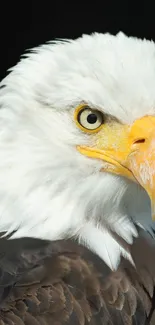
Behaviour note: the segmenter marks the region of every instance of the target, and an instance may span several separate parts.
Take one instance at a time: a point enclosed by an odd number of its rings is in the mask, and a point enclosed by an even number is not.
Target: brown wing
[[[0,284],[1,288],[0,311],[0,325],[61,325],[65,324],[72,325],[132,325],[155,324],[153,293],[154,293],[154,263],[150,263],[150,259],[154,257],[154,247],[147,241],[145,237],[141,236],[141,239],[135,242],[131,252],[135,261],[138,260],[137,265],[137,271],[126,261],[122,259],[120,266],[117,272],[111,272],[107,266],[101,260],[86,249],[71,242],[58,242],[50,244],[41,241],[33,242],[29,239],[26,243],[22,240],[12,242],[3,240],[0,264]],[[145,258],[140,258],[142,251],[146,247],[151,268],[148,267],[148,261],[144,264]],[[31,250],[27,246],[27,242],[31,246]]]

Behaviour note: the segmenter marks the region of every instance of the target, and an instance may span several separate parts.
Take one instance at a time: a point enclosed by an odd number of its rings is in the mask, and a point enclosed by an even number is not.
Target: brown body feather
[[[96,256],[86,249],[71,242],[67,242],[45,243],[41,241],[32,242],[31,240],[26,241],[22,240],[11,241],[1,240],[3,249],[1,253],[0,266],[1,270],[0,279],[1,290],[0,309],[0,325],[61,325],[65,324],[72,325],[84,325],[88,324],[93,325],[129,325],[133,324],[138,325],[155,324],[154,299],[155,269],[155,264],[153,259],[155,248],[143,235],[140,239],[136,240],[131,250],[137,268],[135,269],[130,263],[123,259],[117,272],[113,272]],[[31,244],[31,249],[27,247],[27,243]]]

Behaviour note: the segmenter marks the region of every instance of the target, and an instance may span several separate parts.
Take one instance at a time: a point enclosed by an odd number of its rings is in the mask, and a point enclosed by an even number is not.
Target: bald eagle
[[[155,139],[154,131],[155,121],[155,44],[151,41],[128,37],[122,33],[115,35],[95,33],[91,35],[85,35],[75,40],[62,40],[51,42],[31,50],[29,54],[22,57],[20,61],[0,83],[0,191],[1,275],[1,324],[52,324],[91,324],[143,324],[153,316],[154,266],[155,249],[154,244],[155,192],[155,161],[154,157]],[[81,249],[77,252],[72,246],[71,239],[77,240]],[[69,240],[69,247],[65,252],[65,243]]]

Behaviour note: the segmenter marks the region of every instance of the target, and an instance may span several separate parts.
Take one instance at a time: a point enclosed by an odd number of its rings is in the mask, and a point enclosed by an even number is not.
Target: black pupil
[[[87,118],[87,122],[91,124],[95,124],[97,120],[97,116],[93,113],[92,113],[88,115]]]

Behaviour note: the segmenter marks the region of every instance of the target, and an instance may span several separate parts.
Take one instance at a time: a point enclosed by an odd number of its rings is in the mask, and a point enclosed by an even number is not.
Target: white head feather
[[[147,229],[151,227],[151,219],[150,204],[147,194],[138,186],[123,178],[99,171],[103,163],[83,156],[76,149],[76,145],[90,143],[89,136],[82,133],[76,126],[73,119],[73,113],[76,106],[83,102],[114,116],[124,123],[131,123],[137,118],[147,114],[155,114],[155,44],[149,41],[128,37],[121,33],[116,36],[96,33],[90,36],[86,35],[74,41],[62,41],[44,45],[33,50],[27,57],[22,59],[2,82],[0,92],[0,226],[0,230],[9,233],[16,231],[12,237],[30,236],[52,240],[70,237],[76,237],[92,249],[113,269],[117,266],[121,251],[125,253],[108,232],[109,228],[117,232],[128,242],[132,243],[132,237],[137,235],[131,217]]]

